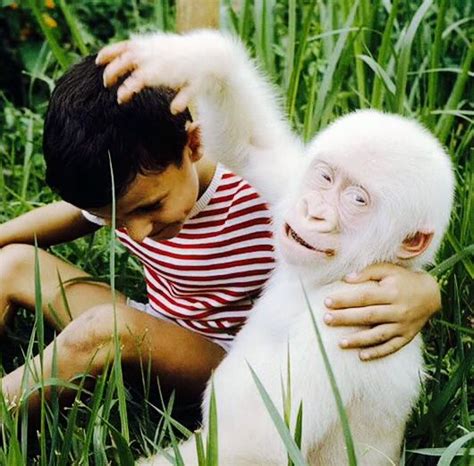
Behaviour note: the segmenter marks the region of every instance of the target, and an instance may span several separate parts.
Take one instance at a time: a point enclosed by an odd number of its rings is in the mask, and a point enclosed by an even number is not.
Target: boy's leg
[[[88,309],[99,304],[112,303],[112,298],[110,287],[106,284],[95,282],[84,282],[66,283],[69,279],[90,277],[87,273],[38,248],[38,261],[39,259],[43,312],[46,320],[57,329],[61,330],[72,320]],[[33,246],[20,244],[12,244],[0,249],[0,331],[4,330],[5,323],[15,306],[21,306],[34,312],[35,306],[35,251]],[[61,278],[67,299],[68,307],[63,301],[59,277]],[[117,303],[125,303],[126,298],[118,292],[116,296]]]
[[[63,282],[73,278],[89,276],[82,271],[39,249],[39,257],[44,316],[58,328],[66,327],[56,339],[56,354],[57,376],[64,380],[88,371],[94,374],[100,373],[107,360],[113,357],[114,310],[110,303],[112,299],[108,285],[89,282],[69,283],[64,286],[72,318],[72,322],[64,305],[59,284],[58,272]],[[117,330],[122,346],[122,360],[127,367],[139,366],[141,359],[145,367],[150,360],[154,380],[157,375],[164,387],[174,387],[191,398],[199,395],[211,373],[225,354],[219,346],[192,332],[126,306],[124,295],[117,294],[116,306]],[[7,309],[14,305],[20,305],[34,310],[34,247],[23,245],[10,245],[0,250],[0,311],[5,315]],[[3,390],[10,399],[20,396],[20,385],[25,369],[23,365],[2,379]],[[53,358],[53,343],[44,350],[43,377],[50,378]],[[32,408],[39,401],[34,396],[31,400]],[[39,368],[39,362],[36,357],[34,365]]]
[[[153,390],[158,386],[153,383],[158,377],[161,388],[166,392],[176,388],[177,395],[189,400],[198,401],[208,379],[225,354],[221,347],[195,333],[122,304],[115,305],[115,315],[113,305],[106,304],[93,307],[68,324],[55,340],[55,350],[52,342],[43,352],[43,376],[45,380],[52,376],[53,356],[55,351],[56,377],[66,381],[85,372],[95,375],[101,373],[105,365],[114,359],[114,314],[121,345],[121,359],[125,369],[139,370],[141,366],[147,368],[150,362]],[[2,378],[2,387],[9,400],[18,399],[21,394],[21,382],[25,369],[25,365]],[[40,400],[37,393],[29,398],[30,408],[35,411]],[[38,355],[32,364],[39,374],[40,368]],[[35,384],[35,380],[30,380],[29,387]],[[46,389],[47,397],[50,390]]]

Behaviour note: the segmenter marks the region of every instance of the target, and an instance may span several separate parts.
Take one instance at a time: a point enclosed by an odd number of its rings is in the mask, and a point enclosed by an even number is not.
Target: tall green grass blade
[[[239,33],[239,18],[235,11],[234,12],[233,6],[231,0],[224,0],[225,9],[226,17],[227,18],[232,31],[235,35]]]
[[[395,111],[403,115],[406,99],[406,92],[408,72],[411,59],[412,46],[418,27],[432,5],[434,0],[424,0],[416,12],[405,33],[401,39],[396,78],[396,85],[397,85],[395,101]]]
[[[395,95],[396,90],[396,86],[394,82],[390,78],[383,68],[371,57],[367,55],[359,55],[357,57],[368,65],[372,70],[380,82],[382,82],[384,87],[390,94]]]
[[[268,74],[274,79],[276,74],[275,69],[275,54],[273,49],[274,37],[274,27],[273,20],[274,0],[255,0],[254,5],[255,40],[256,52],[257,56],[264,65]]]
[[[279,413],[276,407],[258,376],[250,365],[248,366],[261,397],[272,420],[279,434],[292,461],[295,466],[306,466],[306,463],[303,457],[290,433],[288,428]]]
[[[474,255],[474,244],[471,244],[460,251],[456,253],[450,257],[446,259],[430,270],[430,273],[435,276],[439,276],[445,272],[450,269],[457,263],[467,257]]]
[[[303,415],[303,405],[301,401],[300,403],[297,414],[295,426],[295,432],[294,436],[296,445],[300,448],[301,448],[302,443]]]
[[[343,31],[337,41],[331,56],[328,61],[319,90],[313,114],[312,125],[312,133],[315,133],[319,129],[324,106],[328,95],[331,89],[331,86],[335,72],[349,36],[349,30],[352,26],[359,3],[360,1],[356,0],[353,5],[350,11],[346,21],[343,27]]]
[[[38,352],[40,367],[40,373],[35,375],[39,381],[38,387],[40,390],[41,405],[42,409],[40,411],[40,434],[39,438],[40,442],[40,464],[43,466],[47,465],[47,457],[45,431],[45,417],[46,413],[45,404],[45,399],[43,369],[43,350],[45,345],[44,336],[44,323],[42,305],[42,297],[40,273],[40,268],[38,252],[38,245],[36,235],[35,236],[34,242],[35,244],[35,259],[34,270],[35,292],[35,324],[38,340]],[[32,364],[35,370],[37,369],[33,359]],[[28,400],[30,394],[26,394],[26,399]]]
[[[33,151],[33,138],[34,122],[32,114],[28,119],[24,154],[23,173],[21,196],[25,200],[27,196],[27,192],[31,170],[31,158]]]
[[[355,35],[353,42],[353,46],[355,65],[355,70],[359,108],[366,108],[366,79],[364,67],[360,60],[356,58],[363,55],[364,43],[364,32],[362,28],[365,23],[364,19],[363,8],[366,1],[362,0],[359,4],[359,8],[356,15],[357,21],[357,26],[360,30]]]
[[[296,52],[295,62],[292,73],[287,94],[287,110],[290,121],[294,121],[296,114],[296,99],[301,79],[301,76],[305,54],[307,49],[309,33],[312,21],[312,17],[316,4],[316,0],[311,0],[305,12],[305,17],[303,25],[303,31],[299,38],[299,43]]]
[[[391,5],[389,14],[383,33],[381,44],[379,49],[376,63],[380,69],[384,70],[384,67],[388,65],[388,59],[391,49],[391,40],[396,17],[400,0],[394,0]],[[382,109],[383,97],[383,91],[382,84],[384,75],[388,77],[388,74],[384,71],[384,73],[376,73],[373,84],[371,100],[371,105],[373,108]],[[386,82],[384,82],[385,88],[386,86]]]
[[[445,110],[456,110],[463,96],[463,93],[468,80],[474,54],[474,40],[468,50],[462,66],[462,72],[458,76],[448,101],[445,107]],[[445,144],[454,122],[454,115],[446,113],[440,118],[436,127],[436,133],[442,144]]]
[[[470,432],[455,441],[448,446],[438,462],[438,466],[447,466],[451,465],[454,458],[459,451],[462,446],[474,438],[474,432]],[[474,449],[471,450],[473,451],[472,455],[474,455]]]
[[[446,235],[448,241],[458,255],[462,255],[461,261],[463,265],[468,273],[471,279],[474,279],[474,266],[473,262],[469,258],[469,254],[463,254],[463,249],[459,242],[450,229]]]
[[[165,407],[161,392],[161,389],[160,391],[161,400],[165,409],[164,408],[163,414],[165,422],[165,427],[168,432],[170,436],[172,448],[175,456],[174,461],[176,466],[185,466],[182,456],[179,450],[178,441],[175,435],[172,427],[173,421],[170,412],[171,414],[172,407],[174,403],[174,391],[169,400],[167,407]],[[170,458],[169,455],[166,457]]]
[[[16,464],[21,465],[25,464],[22,455],[20,442],[18,441],[17,434],[17,429],[18,413],[13,410],[10,411],[8,407],[2,391],[0,391],[0,418],[2,422],[2,427],[0,430],[1,435],[0,442],[0,447],[2,452],[7,458],[7,465],[12,464]],[[6,447],[8,452],[3,451]],[[7,435],[9,439],[7,443]]]
[[[82,37],[80,30],[78,26],[77,21],[70,9],[65,0],[58,0],[58,4],[62,12],[70,30],[73,39],[81,54],[81,55],[85,56],[89,54],[89,51]]]
[[[25,393],[25,398],[27,398],[36,392],[40,389],[43,389],[47,387],[57,387],[68,388],[75,391],[79,389],[78,385],[71,382],[68,382],[62,379],[55,377],[49,377],[34,383],[30,387]],[[45,406],[44,404],[41,406]]]
[[[250,0],[244,0],[241,6],[241,10],[239,18],[238,29],[239,37],[247,44],[250,40],[250,33],[251,17],[252,13],[251,8],[251,4]]]
[[[60,274],[59,270],[57,270],[58,284],[59,282],[60,287],[61,299],[65,310],[67,315],[71,322],[73,318],[70,307],[67,297],[64,285],[64,283]]]
[[[206,466],[206,456],[205,454],[203,441],[201,432],[198,430],[199,431],[195,431],[194,436],[196,444],[196,450],[198,461],[198,466]]]
[[[128,441],[122,436],[120,432],[111,425],[109,425],[110,433],[114,440],[117,449],[118,457],[118,464],[121,466],[134,466],[135,462],[131,451],[128,445]]]
[[[464,333],[473,337],[474,337],[474,329],[469,328],[458,325],[439,319],[438,318],[435,322],[455,330],[459,333]]]
[[[448,0],[439,0],[438,11],[434,36],[434,41],[431,50],[430,65],[431,69],[435,69],[439,67],[442,50],[443,46],[442,41],[442,33],[444,28],[446,11],[448,4]],[[428,101],[426,111],[428,127],[433,128],[434,126],[434,117],[430,113],[436,108],[439,91],[439,74],[435,72],[428,75],[428,92],[427,90]]]
[[[59,436],[60,432],[57,428],[59,421],[59,400],[57,387],[53,385],[51,387],[50,403],[51,407],[51,420],[47,419],[51,438],[50,450],[55,452],[60,441]],[[56,337],[53,341],[53,350],[52,361],[51,378],[56,379],[58,374],[57,355],[57,342]],[[56,463],[54,455],[50,455],[49,460],[49,466],[53,466],[54,463]]]
[[[109,162],[111,181],[112,196],[111,209],[111,227],[110,250],[110,284],[112,296],[112,303],[114,311],[114,363],[113,367],[114,381],[116,386],[121,424],[121,432],[126,441],[129,442],[130,438],[125,391],[123,380],[121,359],[121,345],[118,331],[117,320],[116,298],[115,279],[115,251],[116,207],[115,182],[111,156],[109,152]]]
[[[288,34],[286,54],[285,58],[284,75],[283,86],[287,94],[289,89],[291,77],[293,73],[293,69],[295,57],[296,39],[296,0],[288,0]]]
[[[90,417],[86,429],[82,452],[82,462],[87,463],[88,459],[90,446],[93,440],[94,430],[96,422],[98,418],[101,407],[101,402],[103,404],[106,385],[110,373],[108,365],[106,366],[103,371],[101,376],[96,381],[92,401],[92,406],[90,410]],[[78,394],[81,392],[82,384]],[[81,382],[84,383],[85,379]]]
[[[209,410],[208,434],[207,438],[206,459],[206,466],[219,466],[218,453],[218,417],[214,386],[211,378],[211,392]]]
[[[101,406],[98,417],[94,425],[93,444],[93,455],[94,459],[92,463],[95,466],[104,466],[108,464],[107,454],[105,447],[105,427],[102,419],[104,419],[102,413],[104,410],[104,406]],[[111,386],[114,384],[110,384]]]
[[[315,333],[316,335],[319,348],[326,370],[336,403],[341,424],[344,436],[345,444],[347,452],[348,462],[349,466],[357,465],[357,461],[356,457],[354,444],[351,433],[348,418],[345,409],[330,362],[324,346],[322,338],[314,316],[312,307],[305,289],[303,282],[301,282],[302,288]]]
[[[68,68],[70,64],[70,62],[65,53],[59,44],[53,32],[46,24],[43,17],[41,12],[37,4],[37,0],[27,0],[29,6],[42,32],[45,37],[52,52],[58,62],[63,69],[64,70]]]
[[[406,450],[409,452],[414,453],[420,455],[434,457],[440,457],[446,452],[447,448],[419,448],[421,449],[416,449]],[[466,453],[467,449],[463,448],[461,448],[456,452],[455,456],[462,456]]]
[[[291,430],[291,401],[292,397],[291,382],[291,369],[290,352],[289,343],[288,341],[287,354],[287,372],[286,389],[282,381],[283,410],[285,424]]]
[[[85,376],[81,380],[73,403],[68,414],[67,424],[64,433],[61,451],[57,462],[57,466],[67,466],[71,461],[70,455],[73,456],[72,446],[73,448],[73,439],[77,425],[77,421],[79,413],[80,401],[80,395],[81,397]],[[82,449],[81,458],[78,463],[84,464],[88,464],[89,444],[84,444]],[[94,425],[95,418],[91,416],[87,425]]]
[[[169,0],[162,0],[154,3],[154,7],[155,11],[154,10],[155,23],[157,28],[162,31],[168,31],[172,30],[172,26],[170,23],[170,17],[171,19]]]
[[[474,358],[474,350],[470,350],[465,356],[465,359],[459,363],[455,371],[451,375],[444,385],[440,388],[439,392],[434,395],[428,406],[428,410],[419,421],[414,431],[417,435],[430,431],[433,427],[433,422],[437,423],[436,427],[441,428],[447,416],[447,412],[451,409],[453,399],[455,399],[456,394],[471,369]]]

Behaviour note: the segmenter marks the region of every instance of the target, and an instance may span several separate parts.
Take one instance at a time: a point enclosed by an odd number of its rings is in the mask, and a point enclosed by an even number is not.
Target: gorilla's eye
[[[318,166],[317,169],[317,174],[320,180],[325,184],[331,184],[333,180],[331,171],[330,171],[328,167],[324,166]]]
[[[353,205],[360,207],[367,206],[369,202],[369,197],[367,192],[363,189],[355,186],[351,186],[345,190],[344,194],[345,198],[349,200]]]

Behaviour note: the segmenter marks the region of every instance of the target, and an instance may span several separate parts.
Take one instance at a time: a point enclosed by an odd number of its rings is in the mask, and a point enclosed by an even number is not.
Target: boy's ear
[[[195,121],[193,122],[187,122],[186,125],[187,136],[188,138],[186,146],[189,150],[190,155],[190,159],[192,162],[196,162],[202,158],[204,154],[203,153],[200,124]]]
[[[398,250],[397,255],[398,259],[410,259],[415,257],[421,254],[427,249],[431,242],[433,238],[434,232],[426,232],[418,231],[413,235],[408,236],[410,237],[405,238]]]

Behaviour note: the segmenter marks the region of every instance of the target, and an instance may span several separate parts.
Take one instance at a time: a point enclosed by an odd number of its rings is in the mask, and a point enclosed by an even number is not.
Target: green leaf
[[[474,432],[470,432],[453,442],[448,446],[438,462],[438,466],[447,466],[451,465],[452,461],[463,445],[474,438]],[[472,448],[473,453],[469,454],[474,455],[474,450]]]
[[[47,41],[50,48],[61,67],[65,70],[69,67],[70,61],[67,57],[64,51],[61,47],[52,30],[46,24],[39,8],[36,0],[28,0],[28,4],[33,13],[34,16],[39,25],[41,30]]]
[[[89,54],[89,51],[83,39],[79,28],[77,19],[75,18],[65,0],[58,0],[59,6],[65,18],[71,32],[71,34],[76,45],[79,49],[82,55],[85,56]]]
[[[117,449],[119,461],[119,466],[134,466],[135,462],[127,441],[121,434],[121,433],[112,426],[109,426],[111,435],[113,438]]]
[[[288,428],[283,420],[265,388],[252,367],[248,364],[251,373],[261,397],[272,420],[284,444],[290,458],[295,466],[306,466],[306,463],[297,445],[291,435]]]
[[[211,382],[211,393],[209,409],[209,427],[207,441],[207,449],[206,453],[207,463],[206,461],[207,466],[218,466],[218,426],[217,409],[214,388],[212,381]]]
[[[405,97],[409,65],[411,60],[411,52],[412,46],[416,33],[421,22],[424,17],[433,3],[433,0],[424,0],[416,12],[405,33],[401,41],[400,48],[401,46],[398,63],[396,83],[397,87],[396,92],[396,111],[401,114],[404,114]]]
[[[469,246],[468,246],[446,259],[436,266],[430,270],[430,274],[437,276],[439,276],[451,268],[457,263],[465,258],[469,256],[474,255],[474,244]]]
[[[322,338],[314,316],[313,310],[304,286],[301,280],[301,285],[316,336],[321,355],[323,359],[326,370],[336,403],[341,424],[344,436],[348,459],[348,464],[351,466],[357,466],[357,461],[354,444],[351,433],[348,419],[340,393],[326,350],[325,350]]]
[[[407,452],[413,453],[425,456],[440,457],[447,451],[447,448],[423,448],[419,449],[407,450]],[[467,453],[465,448],[460,448],[455,454],[455,456],[462,456]],[[473,455],[474,455],[474,451],[468,454]]]
[[[380,78],[383,83],[385,88],[392,94],[395,94],[396,90],[396,86],[395,85],[386,72],[373,58],[367,55],[358,55],[357,57],[366,63],[372,70],[378,78]]]

